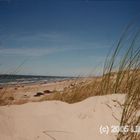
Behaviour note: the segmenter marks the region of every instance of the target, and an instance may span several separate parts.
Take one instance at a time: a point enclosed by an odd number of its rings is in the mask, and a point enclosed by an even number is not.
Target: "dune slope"
[[[109,133],[108,135],[104,134],[100,134],[99,128],[102,124],[102,126],[109,125],[107,126],[115,125],[119,125],[119,121],[121,117],[122,109],[119,103],[123,104],[125,96],[126,95],[114,94],[113,95],[101,96],[92,97],[85,100],[81,102],[73,104],[68,104],[63,102],[57,101],[47,101],[43,102],[29,103],[21,105],[17,105],[7,106],[0,107],[0,140],[91,140],[95,139],[100,140],[115,140],[115,134]]]

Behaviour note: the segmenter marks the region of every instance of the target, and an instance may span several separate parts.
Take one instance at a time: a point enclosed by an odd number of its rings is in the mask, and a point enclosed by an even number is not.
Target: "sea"
[[[43,76],[27,75],[0,75],[0,85],[8,85],[6,84],[11,85],[24,84],[28,84],[43,83],[48,83],[60,81],[71,79],[74,77],[70,77],[56,76]]]

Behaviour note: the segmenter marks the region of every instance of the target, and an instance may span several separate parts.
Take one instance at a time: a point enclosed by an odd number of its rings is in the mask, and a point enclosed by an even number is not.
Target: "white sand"
[[[100,125],[109,125],[107,126],[115,125],[119,125],[119,121],[121,117],[122,109],[118,103],[113,100],[116,100],[123,104],[125,95],[119,95],[121,94],[116,95],[101,96],[92,97],[85,100],[81,102],[73,104],[69,104],[58,101],[49,101],[43,102],[29,103],[21,105],[16,105],[0,107],[0,140],[115,140],[115,134],[109,133],[108,135],[104,134],[100,134],[99,129]]]

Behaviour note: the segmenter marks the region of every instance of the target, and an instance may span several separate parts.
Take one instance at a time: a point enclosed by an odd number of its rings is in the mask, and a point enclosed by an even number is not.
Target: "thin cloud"
[[[40,56],[45,55],[56,52],[59,50],[54,48],[53,49],[49,48],[42,48],[44,49],[38,48],[26,48],[22,47],[24,48],[1,48],[0,50],[0,54],[14,55],[18,55],[31,56]]]
[[[77,50],[78,51],[91,50],[95,50],[103,48],[106,48],[110,45],[103,43],[105,44],[102,44],[94,42],[78,41],[72,37],[71,37],[65,33],[50,32],[48,33],[33,33],[35,34],[28,32],[23,32],[19,34],[10,34],[7,36],[3,35],[2,37],[1,35],[2,40],[2,44],[0,44],[0,54],[13,55],[35,56],[39,56],[46,55],[59,52],[62,52],[67,51],[65,52]]]

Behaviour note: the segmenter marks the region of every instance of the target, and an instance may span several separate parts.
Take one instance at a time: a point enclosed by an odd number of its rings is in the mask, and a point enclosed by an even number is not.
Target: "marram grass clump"
[[[107,59],[105,64],[103,77],[102,80],[101,91],[101,95],[103,95],[115,93],[125,93],[126,95],[126,99],[124,105],[124,107],[120,124],[120,126],[129,126],[129,128],[133,127],[138,126],[140,126],[140,25],[137,21],[136,23],[129,24],[122,35],[122,36],[118,42],[117,46],[114,51],[110,58]],[[134,132],[132,132],[130,128],[129,132],[125,133],[121,132],[118,133],[117,140],[139,140],[140,138],[140,133]],[[115,73],[115,75],[113,74],[111,73]]]

